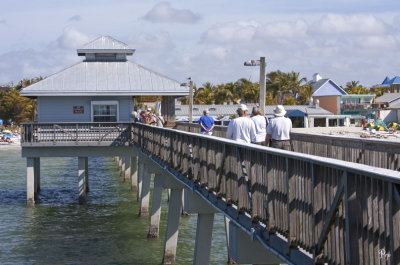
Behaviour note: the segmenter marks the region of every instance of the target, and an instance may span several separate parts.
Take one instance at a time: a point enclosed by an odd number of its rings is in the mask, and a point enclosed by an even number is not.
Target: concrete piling
[[[138,185],[138,156],[132,156],[131,159],[131,163],[130,161],[131,167],[131,172],[130,170],[131,178],[131,190],[133,191],[137,191]]]
[[[160,174],[155,174],[154,180],[154,184],[152,200],[151,217],[150,222],[150,226],[148,234],[149,239],[150,238],[158,238],[159,236],[159,230],[161,211],[162,188],[162,175]]]
[[[147,164],[144,164],[143,169],[144,167],[143,174],[141,192],[140,203],[139,212],[139,216],[144,217],[149,215],[150,192],[151,177],[151,173],[149,169]]]
[[[79,200],[79,204],[82,204],[86,203],[86,198],[87,194],[86,189],[86,175],[87,170],[86,163],[87,157],[78,157],[78,186]]]
[[[35,158],[28,157],[27,160],[27,168],[26,166],[27,174],[27,205],[30,206],[34,206],[35,204],[35,189],[36,185],[35,170]]]
[[[162,264],[172,264],[175,262],[176,254],[177,244],[179,229],[179,220],[181,215],[182,197],[182,188],[177,189],[171,189],[171,194],[168,213],[167,222],[166,237],[165,242],[164,255],[163,259]]]

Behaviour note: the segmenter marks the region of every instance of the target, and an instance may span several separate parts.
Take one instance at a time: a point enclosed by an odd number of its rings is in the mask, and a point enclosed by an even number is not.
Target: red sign
[[[84,106],[73,106],[73,114],[84,114]]]

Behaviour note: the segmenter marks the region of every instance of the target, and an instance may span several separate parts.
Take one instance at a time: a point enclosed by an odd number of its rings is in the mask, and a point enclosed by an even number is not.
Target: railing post
[[[30,140],[31,144],[33,141],[33,137],[34,139],[33,135],[34,131],[33,132],[34,127],[33,129],[33,123],[31,123],[31,127]]]
[[[79,134],[78,135],[79,130],[78,123],[76,123],[76,144],[78,144],[78,140]]]
[[[55,133],[56,128],[56,124],[53,124],[53,144],[57,143],[56,142],[56,131]]]

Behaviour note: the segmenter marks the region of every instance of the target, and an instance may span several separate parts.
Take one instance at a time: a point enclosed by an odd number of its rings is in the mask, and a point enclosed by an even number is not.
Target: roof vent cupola
[[[135,51],[134,49],[130,49],[126,44],[112,38],[108,36],[101,36],[93,41],[88,43],[82,48],[77,50],[78,56],[85,56],[85,62],[123,62],[127,61],[127,56],[131,56]]]

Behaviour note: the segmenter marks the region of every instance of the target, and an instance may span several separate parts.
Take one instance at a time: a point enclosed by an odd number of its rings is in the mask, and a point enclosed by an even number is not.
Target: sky
[[[198,87],[207,82],[215,85],[245,78],[253,82],[259,82],[259,67],[242,65],[245,61],[265,57],[267,62],[266,73],[278,70],[285,72],[295,72],[311,81],[314,74],[318,73],[324,78],[329,78],[342,86],[351,81],[358,81],[362,85],[368,87],[381,83],[386,76],[393,77],[400,74],[400,0],[394,0],[211,0],[141,1],[131,0],[0,0],[0,85],[15,84],[24,78],[44,77],[49,76],[82,61],[84,57],[78,57],[76,50],[100,36],[110,36],[125,43],[136,52],[127,59],[183,83],[190,76]]]

